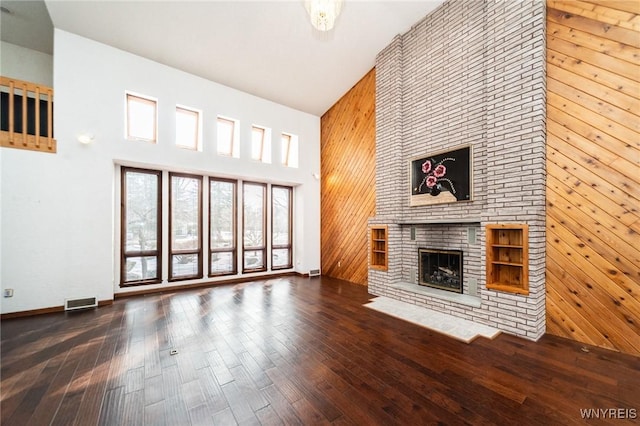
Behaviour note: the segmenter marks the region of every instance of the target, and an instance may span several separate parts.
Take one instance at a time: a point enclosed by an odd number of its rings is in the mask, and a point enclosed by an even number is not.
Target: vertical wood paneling
[[[635,1],[560,1],[548,0],[547,5],[547,298],[547,332],[586,343],[633,354],[640,354],[640,6]]]
[[[323,275],[347,280],[357,284],[366,285],[368,272],[367,257],[368,242],[367,237],[368,219],[375,214],[375,68],[366,75],[326,113],[321,117],[321,251]]]

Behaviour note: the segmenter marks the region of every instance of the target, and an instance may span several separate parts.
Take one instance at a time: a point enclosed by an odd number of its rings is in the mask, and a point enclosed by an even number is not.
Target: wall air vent
[[[65,299],[65,303],[64,307],[65,311],[97,307],[98,303],[96,297],[88,297],[90,298],[72,299]]]
[[[319,277],[320,275],[320,270],[318,269],[314,269],[309,271],[309,277]]]

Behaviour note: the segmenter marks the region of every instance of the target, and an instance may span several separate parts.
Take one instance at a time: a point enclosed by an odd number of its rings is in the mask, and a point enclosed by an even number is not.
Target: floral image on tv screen
[[[466,201],[470,201],[472,196],[471,185],[471,146],[465,146],[451,151],[442,151],[427,155],[413,158],[410,162],[411,190],[410,205],[415,206]]]

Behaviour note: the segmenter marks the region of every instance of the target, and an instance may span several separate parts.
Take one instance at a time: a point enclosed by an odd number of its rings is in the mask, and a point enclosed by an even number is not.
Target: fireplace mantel
[[[398,224],[402,226],[427,225],[444,225],[467,224],[480,224],[481,220],[480,218],[464,218],[450,219],[446,218],[444,219],[437,219],[415,220],[400,220],[396,222]]]
[[[369,225],[388,225],[411,226],[440,225],[480,225],[483,220],[479,217],[446,218],[416,219],[411,219],[392,217],[377,216],[369,218]]]

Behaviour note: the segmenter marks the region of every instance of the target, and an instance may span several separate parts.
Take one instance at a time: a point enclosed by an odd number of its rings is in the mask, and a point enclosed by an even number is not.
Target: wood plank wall
[[[547,171],[547,332],[582,342],[636,355],[640,354],[640,1],[551,1],[547,3]]]
[[[367,237],[368,219],[375,215],[375,68],[368,73],[328,111],[321,117],[321,258],[322,274],[363,285],[367,285],[368,269],[367,258],[368,242]]]

